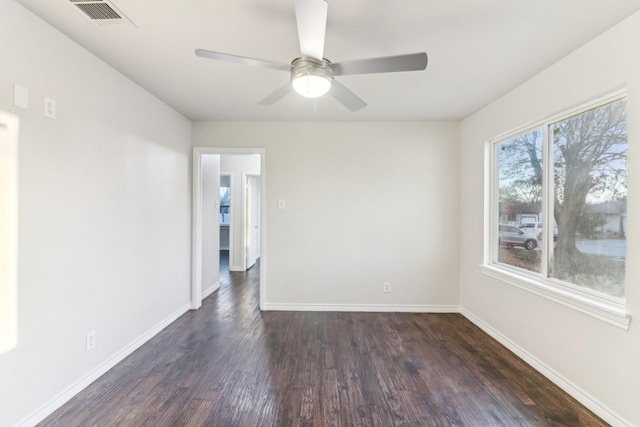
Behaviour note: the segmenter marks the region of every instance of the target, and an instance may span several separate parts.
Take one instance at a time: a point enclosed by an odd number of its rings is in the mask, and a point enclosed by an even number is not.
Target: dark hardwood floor
[[[202,309],[187,313],[45,420],[43,426],[435,426],[601,426],[606,424],[462,316],[454,314],[357,313],[331,312],[260,312],[258,308],[259,269],[258,265],[247,272],[223,272],[222,288],[204,301]]]

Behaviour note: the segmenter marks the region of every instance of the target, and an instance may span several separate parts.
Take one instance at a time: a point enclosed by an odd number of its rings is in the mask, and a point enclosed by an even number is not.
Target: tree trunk
[[[590,168],[585,166],[579,167],[568,168],[566,172],[563,192],[564,200],[562,204],[556,199],[554,210],[554,214],[558,227],[558,237],[557,244],[554,250],[554,263],[557,272],[559,267],[565,270],[571,263],[572,255],[580,253],[576,246],[576,238],[579,221],[583,208],[586,203],[586,197],[593,185],[593,180],[590,174]]]

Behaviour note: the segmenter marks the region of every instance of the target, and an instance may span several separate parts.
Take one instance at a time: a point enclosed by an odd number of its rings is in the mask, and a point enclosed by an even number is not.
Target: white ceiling
[[[138,27],[123,25],[101,28],[91,21],[67,0],[15,0],[187,117],[193,120],[306,121],[379,121],[458,120],[466,117],[534,75],[639,9],[640,0],[367,0],[329,1],[329,7],[324,56],[332,62],[426,51],[430,59],[426,71],[338,77],[340,81],[369,104],[362,111],[350,112],[331,97],[325,96],[315,102],[293,93],[273,106],[258,106],[257,102],[289,80],[286,72],[198,58],[193,49],[199,48],[290,64],[299,54],[293,0],[109,0]]]

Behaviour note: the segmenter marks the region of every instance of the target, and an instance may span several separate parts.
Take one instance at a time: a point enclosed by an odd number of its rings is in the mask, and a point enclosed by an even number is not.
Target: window
[[[626,201],[627,143],[626,98],[597,107],[552,124],[549,128],[552,145],[553,171],[553,214],[558,224],[559,236],[550,260],[549,276],[616,297],[625,297],[626,225],[627,217]]]
[[[623,92],[552,118],[514,134],[488,143],[491,217],[487,223],[489,239],[485,264],[493,274],[498,273],[516,284],[584,311],[591,312],[613,323],[628,327],[629,318],[625,310],[625,282],[627,207],[627,142],[626,97]]]
[[[220,225],[229,225],[230,217],[230,195],[231,197],[230,187],[220,187],[219,195],[220,199]]]
[[[498,180],[497,184],[498,198],[498,246],[497,262],[540,273],[541,269],[541,254],[540,250],[541,243],[535,230],[531,225],[541,224],[542,210],[542,129],[537,129],[512,139],[497,144],[497,162]]]

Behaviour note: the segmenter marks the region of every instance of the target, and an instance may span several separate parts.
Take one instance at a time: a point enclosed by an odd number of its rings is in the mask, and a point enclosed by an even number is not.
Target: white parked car
[[[532,222],[530,223],[525,223],[520,225],[519,228],[524,232],[529,235],[534,236],[537,240],[542,240],[542,222]],[[558,233],[557,227],[554,224],[554,241],[557,239]]]
[[[524,223],[520,224],[519,228],[524,232],[535,237],[537,237],[540,232],[541,234],[542,228],[542,223],[540,222],[532,222],[528,223]]]

